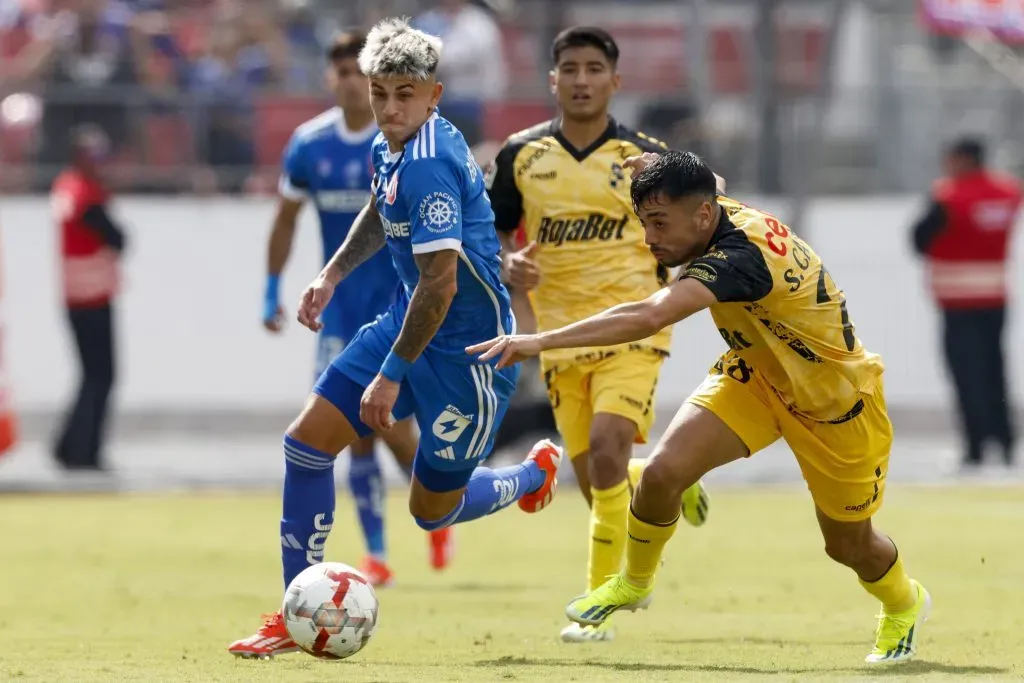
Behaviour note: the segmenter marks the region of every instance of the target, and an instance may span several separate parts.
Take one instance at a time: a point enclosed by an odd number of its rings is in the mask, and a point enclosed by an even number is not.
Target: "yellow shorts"
[[[621,352],[601,359],[577,364],[561,370],[550,370],[545,373],[545,380],[557,427],[563,439],[566,451],[572,459],[589,450],[591,424],[595,413],[608,413],[621,416],[634,422],[637,428],[636,443],[645,443],[654,419],[654,401],[658,376],[665,357],[654,351],[644,349]]]
[[[891,422],[888,417],[881,382],[873,394],[864,394],[845,416],[829,422],[818,422],[793,414],[757,371],[739,363],[738,356],[728,351],[688,399],[691,403],[704,407],[723,420],[744,443],[752,454],[770,445],[782,436],[794,453],[815,504],[827,517],[839,521],[858,521],[872,516],[881,506],[893,433]]]

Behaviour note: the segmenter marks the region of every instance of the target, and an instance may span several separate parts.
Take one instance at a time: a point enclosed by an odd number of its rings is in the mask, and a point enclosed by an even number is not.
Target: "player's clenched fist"
[[[324,326],[318,319],[332,298],[335,288],[334,284],[322,277],[318,277],[306,288],[299,305],[297,316],[298,322],[316,333]]]
[[[506,282],[516,288],[521,288],[528,291],[534,289],[540,282],[540,271],[534,257],[538,247],[537,242],[532,242],[521,250],[513,252],[506,257],[504,263]]]

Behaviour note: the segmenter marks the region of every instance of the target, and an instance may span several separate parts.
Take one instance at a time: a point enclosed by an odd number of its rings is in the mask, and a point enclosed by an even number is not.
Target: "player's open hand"
[[[528,291],[533,289],[540,283],[540,270],[534,258],[538,246],[536,242],[532,242],[521,250],[513,252],[505,258],[504,265],[506,272],[505,281],[515,288],[519,288]]]
[[[319,332],[324,325],[318,320],[333,296],[335,285],[322,277],[318,277],[305,290],[298,309],[297,318],[302,325],[315,332]]]
[[[392,381],[378,374],[364,392],[361,399],[360,408],[360,420],[375,432],[384,432],[390,430],[395,423],[392,412],[399,393],[400,384]]]
[[[471,355],[478,355],[478,361],[486,362],[498,357],[497,369],[508,367],[522,361],[527,358],[539,355],[543,348],[538,335],[505,335],[466,348],[466,352]]]
[[[626,159],[623,163],[623,168],[632,170],[634,176],[638,174],[657,159],[660,155],[657,153],[648,152],[640,155],[632,156]]]

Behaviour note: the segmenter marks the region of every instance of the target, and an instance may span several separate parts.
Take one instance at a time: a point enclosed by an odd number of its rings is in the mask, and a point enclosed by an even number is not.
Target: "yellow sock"
[[[865,590],[882,602],[884,612],[888,614],[896,614],[908,610],[915,604],[917,597],[910,580],[904,569],[902,559],[898,554],[894,563],[882,577],[872,582],[860,581]]]
[[[647,462],[647,458],[631,458],[628,464],[628,478],[630,489],[635,491],[636,488]]]
[[[652,584],[665,545],[674,533],[678,523],[678,516],[668,524],[652,524],[638,519],[630,508],[628,513],[625,574],[629,582],[637,586],[646,587]]]
[[[592,590],[605,582],[610,575],[620,572],[626,535],[626,516],[630,500],[630,493],[627,482],[623,481],[616,486],[606,489],[591,488],[592,500],[590,520],[590,535],[588,565],[588,590]]]

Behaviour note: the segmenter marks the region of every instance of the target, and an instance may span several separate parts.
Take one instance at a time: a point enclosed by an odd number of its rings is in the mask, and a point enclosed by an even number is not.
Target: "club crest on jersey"
[[[396,169],[385,189],[385,197],[387,205],[393,205],[396,198],[397,198],[398,176],[399,175]]]
[[[347,163],[344,169],[345,182],[350,187],[358,187],[362,185],[363,165],[357,160],[353,159]]]
[[[609,180],[610,185],[613,189],[618,187],[621,182],[624,181],[625,177],[623,166],[616,162],[612,164]]]
[[[459,217],[459,204],[453,196],[445,192],[436,191],[428,194],[421,201],[419,209],[419,217],[424,226],[433,233],[445,233],[458,223]]]
[[[318,164],[318,172],[321,177],[326,177],[330,175],[332,169],[332,165],[329,159],[321,159]]]
[[[465,415],[454,406],[448,405],[433,423],[432,430],[434,436],[443,441],[450,443],[455,443],[468,426],[472,423],[473,415]]]

